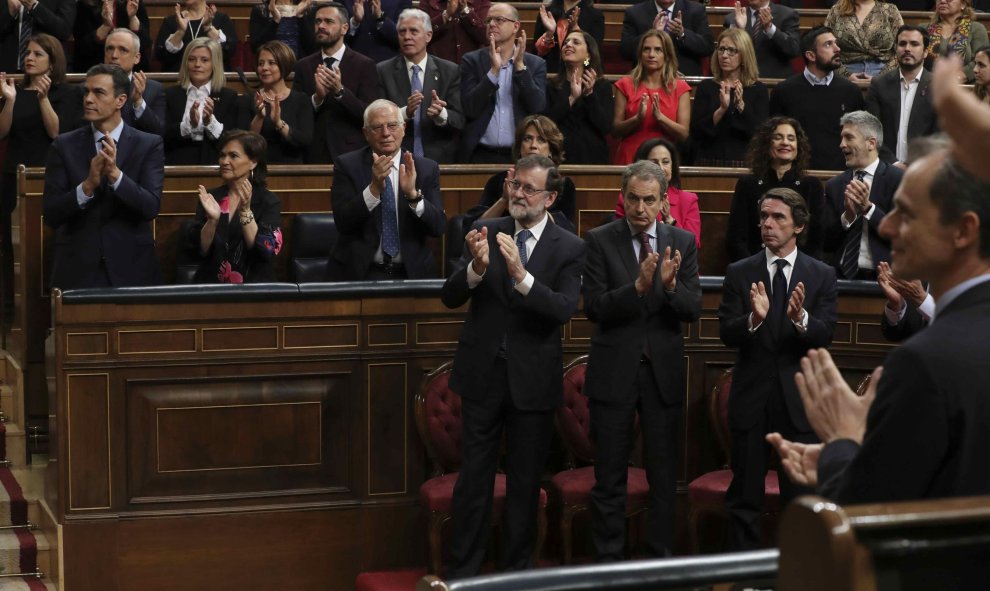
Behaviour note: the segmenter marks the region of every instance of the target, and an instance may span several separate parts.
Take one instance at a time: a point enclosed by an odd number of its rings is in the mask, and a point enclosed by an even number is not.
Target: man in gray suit
[[[725,28],[735,27],[745,29],[752,39],[761,78],[786,78],[794,74],[792,60],[801,54],[800,45],[799,16],[793,8],[765,0],[748,0],[748,7],[739,1],[735,1],[735,10],[726,15]]]
[[[432,27],[429,15],[420,9],[405,9],[399,16],[397,28],[399,41],[400,55],[377,64],[377,73],[381,97],[400,105],[407,129],[403,147],[418,156],[424,156],[439,163],[454,163],[457,158],[457,142],[465,121],[460,104],[460,73],[457,64],[427,54],[426,48],[432,37]]]
[[[880,159],[888,163],[907,163],[907,145],[909,140],[918,137],[932,135],[938,131],[937,116],[933,107],[930,89],[932,76],[924,67],[925,50],[928,45],[929,37],[927,30],[921,26],[905,25],[898,30],[895,44],[898,69],[876,77],[871,82],[866,98],[866,109],[881,121],[886,140],[880,148]]]

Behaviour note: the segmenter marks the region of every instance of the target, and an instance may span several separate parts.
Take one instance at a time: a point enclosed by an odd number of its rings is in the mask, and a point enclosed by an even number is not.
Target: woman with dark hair
[[[548,73],[559,70],[560,59],[566,37],[573,31],[584,31],[594,39],[598,46],[604,42],[604,14],[596,8],[591,0],[551,0],[550,4],[541,4],[533,35],[535,52],[546,61]],[[599,73],[604,74],[603,70],[596,68]]]
[[[608,164],[608,149],[606,137],[611,130],[613,106],[612,84],[601,76],[602,65],[597,43],[586,31],[574,31],[568,34],[563,44],[559,73],[555,80],[547,84],[548,106],[547,115],[555,122],[564,136],[564,152],[568,155],[568,164]]]
[[[304,56],[316,51],[313,22],[306,19],[312,0],[267,0],[259,3],[252,8],[249,23],[249,42],[254,53],[259,56],[262,46],[272,41],[280,41],[290,48],[295,56]]]
[[[189,235],[189,252],[202,261],[194,279],[195,283],[252,283],[276,281],[272,260],[282,247],[280,200],[266,188],[266,146],[264,138],[258,134],[242,130],[234,130],[224,134],[220,143],[219,172],[224,184],[208,191],[202,184],[198,188],[197,222]]]
[[[985,103],[990,103],[990,46],[985,46],[975,51],[973,65],[974,79],[973,90],[976,97]]]
[[[711,60],[712,79],[704,79],[697,87],[692,108],[692,142],[695,148],[696,164],[700,166],[718,166],[739,167],[744,166],[745,154],[749,141],[756,129],[769,116],[769,94],[766,86],[758,80],[759,74],[755,53],[748,33],[743,29],[734,27],[724,30],[719,36]]]
[[[701,221],[697,194],[680,189],[680,157],[674,144],[662,138],[653,138],[642,143],[634,157],[634,161],[647,160],[659,165],[666,176],[668,183],[666,197],[661,203],[661,208],[657,216],[659,222],[679,227],[694,234],[697,248],[701,249]],[[621,218],[625,215],[623,194],[620,192],[615,210],[616,217]]]
[[[613,135],[621,138],[613,161],[617,166],[631,163],[638,147],[647,139],[662,137],[678,143],[688,139],[691,117],[690,86],[683,80],[677,78],[677,56],[672,40],[667,33],[651,29],[642,35],[638,44],[637,53],[639,61],[629,76],[623,77],[616,83],[613,116]]]
[[[547,156],[559,167],[564,159],[563,136],[552,120],[542,115],[530,115],[522,120],[516,129],[513,147],[513,162],[518,161],[521,157],[533,154]],[[514,168],[510,167],[507,171],[497,173],[488,180],[483,190],[480,202],[466,213],[463,227],[465,235],[476,220],[493,218],[507,215],[507,207],[511,192],[507,183],[514,180]],[[570,177],[563,177],[563,188],[550,208],[554,222],[567,230],[575,232],[573,222],[574,216],[576,188]]]
[[[238,111],[238,127],[261,134],[267,142],[268,161],[273,164],[290,163],[302,163],[304,155],[312,140],[314,127],[314,115],[309,96],[297,90],[291,90],[285,82],[285,75],[292,72],[296,62],[292,49],[281,41],[271,41],[260,46],[257,58],[257,73],[262,87],[253,94],[241,95]]]
[[[824,190],[820,179],[806,175],[811,149],[809,140],[797,120],[788,117],[778,116],[770,119],[758,129],[750,144],[747,157],[752,173],[742,177],[737,181],[731,205],[726,238],[726,246],[730,261],[736,261],[755,254],[762,248],[758,204],[759,198],[770,189],[781,187],[792,189],[802,196],[807,203],[811,216],[809,227],[805,228],[807,239],[804,245],[799,247],[807,255],[821,259],[824,239]]]
[[[939,57],[953,53],[959,55],[963,63],[963,70],[959,77],[960,83],[971,83],[974,79],[974,50],[990,44],[986,27],[976,20],[971,0],[938,0],[932,19],[928,24],[929,42],[926,55],[926,66],[931,67],[933,61]]]

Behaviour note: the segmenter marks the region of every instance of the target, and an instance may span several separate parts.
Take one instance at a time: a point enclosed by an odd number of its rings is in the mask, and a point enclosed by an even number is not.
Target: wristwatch
[[[407,198],[408,203],[411,205],[415,205],[424,199],[422,190],[418,190],[413,198]]]
[[[339,91],[334,93],[332,96],[334,99],[339,100],[344,96],[344,87],[342,86],[339,90]]]

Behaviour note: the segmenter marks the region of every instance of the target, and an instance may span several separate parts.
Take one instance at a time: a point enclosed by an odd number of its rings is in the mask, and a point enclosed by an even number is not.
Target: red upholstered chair
[[[420,486],[420,502],[429,512],[428,534],[429,554],[429,572],[439,575],[442,571],[442,531],[444,526],[452,517],[452,504],[453,492],[462,462],[462,448],[461,397],[449,389],[448,385],[453,363],[448,361],[425,376],[415,397],[414,406],[417,429],[429,456],[433,462],[433,475]],[[505,474],[497,473],[495,478],[492,517],[493,524],[499,524],[503,512],[506,490]],[[537,537],[535,552],[537,559],[545,541],[547,493],[541,489],[537,522]]]
[[[587,356],[582,356],[570,363],[564,370],[563,403],[556,412],[556,427],[568,454],[568,462],[570,469],[556,474],[551,481],[551,488],[561,507],[561,518],[560,527],[563,564],[570,564],[572,557],[572,522],[575,515],[592,507],[590,493],[595,481],[593,462],[595,449],[590,437],[590,416],[588,400],[583,393]],[[630,467],[628,471],[626,511],[627,518],[647,509],[649,489],[645,472],[642,468]]]
[[[731,367],[720,376],[712,392],[709,409],[713,428],[719,445],[726,459],[723,469],[703,474],[690,482],[688,486],[690,543],[694,553],[698,553],[699,524],[702,514],[714,514],[727,517],[728,513],[725,506],[725,496],[732,479],[732,472],[729,468],[730,433],[728,423],[728,412],[732,381]],[[765,480],[764,514],[774,515],[781,511],[778,475],[775,470],[768,470]]]

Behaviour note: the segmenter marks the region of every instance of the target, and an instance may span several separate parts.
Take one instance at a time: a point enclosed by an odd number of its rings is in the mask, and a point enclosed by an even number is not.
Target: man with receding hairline
[[[122,116],[125,123],[145,132],[163,135],[166,106],[164,90],[160,82],[147,77],[144,72],[133,70],[141,61],[140,37],[129,29],[119,28],[114,30],[107,36],[104,48],[105,57],[104,63],[116,65],[128,75],[131,83],[131,90],[127,102],[122,110]]]

